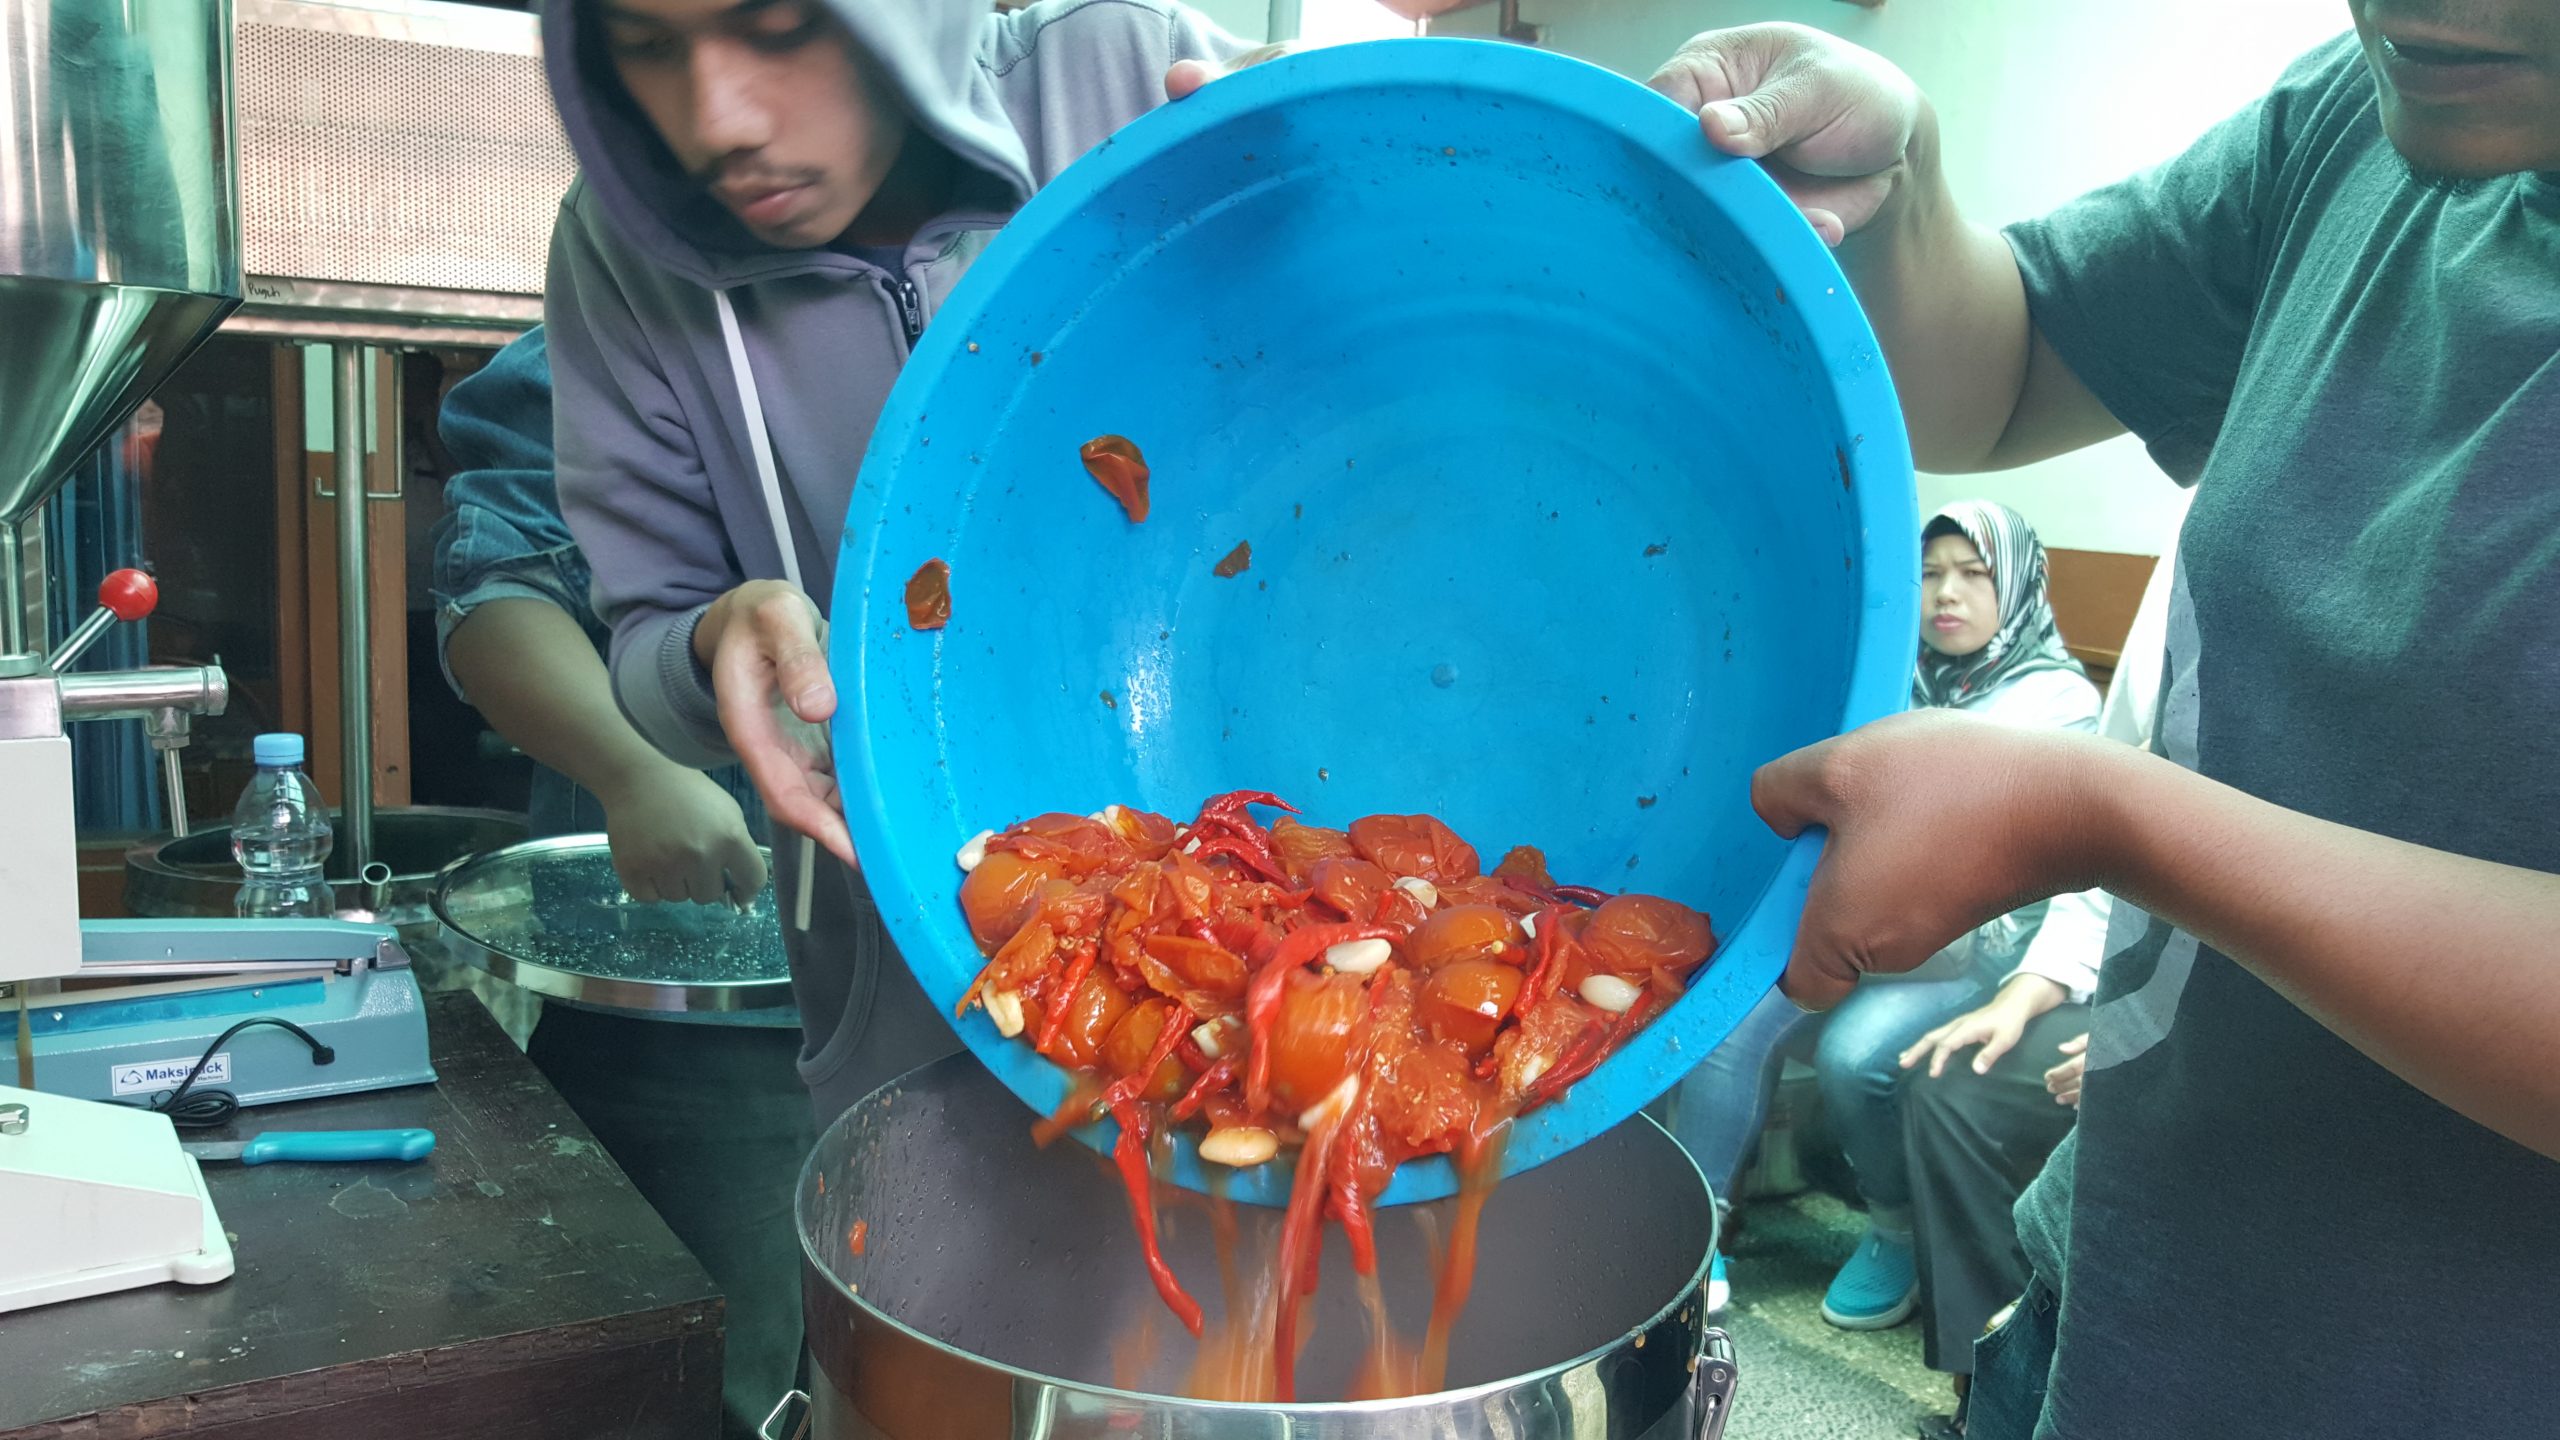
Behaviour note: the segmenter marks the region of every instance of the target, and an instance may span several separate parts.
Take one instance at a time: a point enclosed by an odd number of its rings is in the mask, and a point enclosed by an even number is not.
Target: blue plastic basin
[[[1136,123],[1041,192],[981,258],[929,330],[888,403],[854,492],[834,600],[832,658],[845,700],[834,734],[852,832],[890,931],[929,995],[948,1009],[982,966],[955,901],[965,838],[1038,812],[1134,803],[1182,818],[1215,791],[1268,788],[1335,826],[1372,811],[1437,812],[1492,859],[1517,842],[1545,847],[1558,880],[1668,895],[1708,910],[1724,945],[1684,998],[1590,1078],[1519,1125],[1507,1164],[1529,1168],[1626,1119],[1686,1073],[1771,985],[1789,948],[1819,839],[1780,842],[1748,807],[1748,776],[1764,760],[1903,707],[1915,644],[1917,517],[1908,448],[1879,348],[1825,248],[1758,167],[1714,155],[1681,108],[1612,73],[1529,48],[1442,39],[1377,43],[1300,55],[1225,79]],[[1061,1103],[1067,1077],[975,1011],[958,1026],[967,1045],[1035,1111]],[[1135,439],[1153,466],[1153,518],[1134,526],[1080,466],[1078,446],[1104,432]],[[901,597],[909,575],[935,556],[952,566],[949,627],[910,632]],[[1407,1165],[1388,1203],[1449,1193],[1450,1165]],[[1284,1199],[1283,1166],[1237,1176],[1241,1196]],[[1252,568],[1228,580],[1211,568],[1247,540]]]

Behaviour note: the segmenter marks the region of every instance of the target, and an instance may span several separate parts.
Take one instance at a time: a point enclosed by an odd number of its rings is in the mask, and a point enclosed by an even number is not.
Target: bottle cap
[[[257,735],[253,741],[253,761],[260,767],[300,766],[305,760],[305,742],[301,735],[289,732]]]

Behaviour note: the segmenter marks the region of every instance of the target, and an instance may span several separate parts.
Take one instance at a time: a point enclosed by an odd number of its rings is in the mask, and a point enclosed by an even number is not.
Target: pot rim
[[[1707,1196],[1708,1241],[1693,1271],[1663,1306],[1613,1339],[1576,1356],[1507,1378],[1400,1399],[1277,1403],[1209,1400],[1137,1390],[1049,1375],[963,1349],[901,1320],[869,1301],[817,1257],[808,1226],[802,1223],[801,1201],[812,1192],[811,1179],[826,1138],[845,1122],[842,1116],[825,1130],[805,1161],[795,1184],[793,1222],[802,1255],[805,1281],[810,1274],[821,1275],[837,1297],[857,1307],[868,1319],[894,1328],[916,1341],[1016,1380],[1155,1408],[1237,1413],[1339,1416],[1386,1413],[1427,1402],[1444,1403],[1483,1398],[1560,1377],[1593,1364],[1670,1319],[1693,1300],[1702,1306],[1697,1327],[1702,1343],[1708,1329],[1702,1293],[1721,1239],[1721,1219],[1711,1190],[1693,1158],[1651,1115],[1639,1112],[1626,1123],[1642,1122],[1669,1143]],[[813,1346],[811,1362],[824,1369]]]

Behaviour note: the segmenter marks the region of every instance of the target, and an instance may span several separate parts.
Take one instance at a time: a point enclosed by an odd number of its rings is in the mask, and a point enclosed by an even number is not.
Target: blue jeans
[[[2008,1320],[1974,1344],[1974,1377],[1967,1398],[1965,1410],[1967,1440],[2033,1440],[2038,1435],[2056,1349],[2058,1302],[2041,1277],[2033,1277]]]
[[[1860,1193],[1870,1207],[1907,1212],[1912,1202],[1907,1155],[1902,1139],[1900,1054],[1930,1030],[1987,1000],[1992,990],[1971,977],[1961,979],[1861,983],[1828,1017],[1818,1044],[1815,1069],[1829,1123],[1853,1169]]]
[[[1930,1029],[1987,999],[1993,988],[1969,976],[1961,979],[1864,983],[1828,1015],[1808,1015],[1773,989],[1680,1084],[1669,1125],[1722,1201],[1728,1202],[1766,1118],[1786,1045],[1808,1025],[1822,1025],[1815,1063],[1827,1114],[1869,1205],[1905,1210],[1911,1202],[1898,1099],[1900,1053]]]
[[[1743,1167],[1764,1125],[1788,1043],[1822,1019],[1800,1009],[1773,988],[1674,1089],[1666,1125],[1699,1167],[1719,1204],[1731,1206]]]

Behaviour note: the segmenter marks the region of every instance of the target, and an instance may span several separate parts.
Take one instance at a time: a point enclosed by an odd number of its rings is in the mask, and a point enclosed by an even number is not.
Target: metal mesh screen
[[[246,271],[282,278],[536,295],[543,289],[550,235],[560,197],[574,178],[575,162],[550,103],[539,57],[244,21],[235,33]]]

